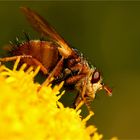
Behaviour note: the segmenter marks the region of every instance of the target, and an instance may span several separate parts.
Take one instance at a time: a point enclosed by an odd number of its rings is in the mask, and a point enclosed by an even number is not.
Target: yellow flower
[[[18,58],[15,64],[13,70],[11,70],[4,66],[5,65],[0,66],[0,139],[3,140],[91,140],[99,140],[103,137],[97,133],[97,129],[93,125],[86,127],[86,121],[82,120],[80,114],[80,110],[77,111],[71,108],[65,108],[62,103],[58,101],[61,97],[64,92],[60,93],[59,91],[63,84],[55,85],[52,89],[51,85],[44,86],[38,91],[40,84],[34,82],[34,78],[39,71],[39,67],[34,71],[32,67],[25,70],[27,64],[23,64],[17,71],[18,64],[20,60]]]

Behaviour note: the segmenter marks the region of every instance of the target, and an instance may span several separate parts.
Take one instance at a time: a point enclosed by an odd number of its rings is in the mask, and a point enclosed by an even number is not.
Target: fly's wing
[[[72,51],[72,50],[67,44],[64,40],[55,30],[52,26],[37,13],[26,7],[21,7],[21,9],[25,15],[27,19],[34,28],[39,32],[44,35],[49,37],[51,39],[56,43],[59,45],[58,49],[61,55],[66,58],[70,55],[71,55]]]

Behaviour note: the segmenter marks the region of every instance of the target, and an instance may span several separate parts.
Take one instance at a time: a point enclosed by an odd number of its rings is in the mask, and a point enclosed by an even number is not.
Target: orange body
[[[58,62],[58,58],[59,54],[58,50],[55,44],[51,42],[47,41],[33,40],[28,41],[30,42],[26,42],[17,47],[12,51],[12,55],[30,55],[41,63],[46,69],[50,71],[55,67],[57,62]],[[27,63],[29,65],[36,65],[33,60],[28,58],[24,58],[23,60],[22,58],[22,61]]]

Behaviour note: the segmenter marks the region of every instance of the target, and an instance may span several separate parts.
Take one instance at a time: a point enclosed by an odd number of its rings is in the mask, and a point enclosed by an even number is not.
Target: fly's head
[[[92,91],[92,94],[95,94],[93,95],[94,97],[96,92],[101,90],[105,90],[108,95],[111,96],[112,94],[112,90],[107,86],[103,83],[103,80],[100,74],[100,72],[95,69],[91,72],[91,73],[89,77],[89,81],[92,88],[91,87]]]

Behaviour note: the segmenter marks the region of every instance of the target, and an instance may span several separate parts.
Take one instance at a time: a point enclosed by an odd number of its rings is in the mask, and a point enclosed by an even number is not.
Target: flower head
[[[86,122],[82,120],[80,114],[80,110],[77,111],[69,107],[65,108],[62,103],[58,101],[61,97],[64,92],[60,93],[59,91],[63,84],[55,85],[52,89],[51,85],[44,86],[38,91],[40,84],[35,82],[34,83],[34,78],[39,71],[39,67],[35,70],[31,67],[25,70],[27,64],[23,64],[17,71],[18,62],[21,60],[19,59],[16,60],[13,70],[11,70],[3,65],[0,68],[0,114],[0,139],[7,140],[13,139],[16,140],[32,140],[30,139],[39,140],[91,140],[89,139],[95,140],[99,140],[103,137],[97,133],[97,129],[93,125],[86,127]]]

